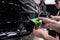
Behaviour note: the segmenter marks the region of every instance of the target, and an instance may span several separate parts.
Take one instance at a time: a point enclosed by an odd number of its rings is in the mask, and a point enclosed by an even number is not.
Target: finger
[[[43,20],[43,17],[38,17],[39,20]]]
[[[51,16],[52,19],[56,20],[60,20],[60,16]]]
[[[42,27],[44,28],[49,28],[49,24],[47,24]]]

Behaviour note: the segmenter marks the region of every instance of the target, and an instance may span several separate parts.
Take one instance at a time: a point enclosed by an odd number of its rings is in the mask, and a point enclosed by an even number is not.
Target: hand
[[[48,35],[48,32],[43,29],[44,28],[40,29],[35,29],[34,27],[33,31],[33,35],[37,36],[38,37],[43,38]]]
[[[58,22],[49,18],[42,17],[38,17],[39,20],[42,20],[42,27],[49,28],[53,25],[50,24],[55,24],[53,23]]]
[[[41,20],[46,24],[50,23],[56,20],[51,20],[50,18],[40,17],[37,18],[40,20]]]

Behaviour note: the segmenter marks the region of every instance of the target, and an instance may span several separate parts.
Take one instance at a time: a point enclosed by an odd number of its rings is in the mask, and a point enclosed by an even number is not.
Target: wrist
[[[42,38],[45,40],[57,40],[57,39],[49,35],[46,35]]]
[[[48,37],[50,35],[45,34],[43,35],[42,35],[44,39]]]

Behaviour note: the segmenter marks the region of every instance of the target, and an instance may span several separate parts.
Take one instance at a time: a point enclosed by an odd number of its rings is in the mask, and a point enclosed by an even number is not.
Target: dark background
[[[58,11],[55,6],[54,4],[49,4],[51,5],[46,5],[46,11],[50,13],[52,15],[56,15],[56,14]]]

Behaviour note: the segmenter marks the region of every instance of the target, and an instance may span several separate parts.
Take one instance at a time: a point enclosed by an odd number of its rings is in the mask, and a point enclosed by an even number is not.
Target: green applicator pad
[[[42,20],[38,20],[37,18],[34,18],[29,20],[34,23],[36,25],[42,23]]]

